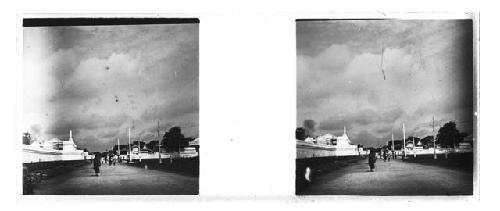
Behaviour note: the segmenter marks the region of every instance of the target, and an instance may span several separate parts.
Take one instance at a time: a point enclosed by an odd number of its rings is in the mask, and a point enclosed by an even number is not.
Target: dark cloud
[[[112,138],[114,138],[119,132],[119,130],[110,130],[108,131],[104,131],[98,134],[98,137],[101,138],[107,139]]]
[[[121,125],[126,123],[126,120],[131,118],[125,114],[122,114],[114,116],[103,116],[98,114],[86,115],[81,115],[77,117],[71,118],[72,114],[65,115],[61,113],[57,117],[45,132],[45,133],[50,134],[57,137],[62,137],[59,139],[67,139],[69,136],[69,131],[72,130],[74,136],[80,136],[82,131],[90,131],[100,129],[107,129],[104,131],[99,133],[98,138],[110,138],[118,133],[115,128],[119,128]]]
[[[73,131],[74,137],[78,144],[91,149],[108,149],[118,138],[128,139],[127,128],[131,127],[131,138],[151,139],[156,136],[156,121],[160,119],[163,132],[173,125],[181,126],[188,136],[198,136],[198,90],[199,82],[198,75],[199,63],[198,24],[167,24],[162,25],[85,26],[77,27],[36,27],[24,29],[24,73],[25,78],[24,89],[24,104],[26,131],[33,125],[38,124],[44,129],[41,134],[45,140],[56,137],[64,140],[68,138],[69,130]]]
[[[394,122],[404,116],[406,114],[402,108],[396,108],[391,110],[378,112],[374,110],[370,109],[365,109],[358,112],[347,114],[340,114],[331,117],[320,122],[319,128],[322,130],[336,130],[343,127],[352,128],[356,126],[363,126],[371,124],[386,125],[386,124]],[[387,126],[382,127],[387,129]]]
[[[318,122],[320,133],[339,133],[343,127],[347,127],[351,138],[354,142],[372,140],[378,143],[392,133],[402,136],[400,129],[405,123],[407,134],[428,135],[432,133],[432,127],[428,123],[433,118],[459,122],[464,131],[472,131],[474,97],[473,72],[472,20],[332,20],[328,21],[297,21],[297,126],[305,119],[312,119]]]
[[[74,103],[76,102],[87,101],[97,96],[98,96],[98,89],[94,87],[88,86],[80,86],[73,84],[68,84],[64,85],[63,83],[66,83],[61,81],[61,89],[56,90],[54,94],[50,99],[50,101],[57,103],[61,101],[68,101]]]
[[[81,45],[82,40],[91,39],[92,35],[89,31],[81,30],[81,28],[70,26],[61,26],[59,27],[46,27],[50,35],[46,37],[51,41],[52,45],[55,50],[61,50],[70,49]]]
[[[364,130],[356,134],[351,135],[351,141],[352,139],[356,140],[356,144],[360,144],[366,146],[378,146],[386,143],[387,138],[381,138],[374,136],[371,132]]]
[[[179,95],[173,102],[156,105],[151,106],[142,113],[141,119],[147,120],[170,119],[175,119],[184,115],[189,114],[197,114],[199,109],[199,105],[198,100],[197,93],[198,92],[194,91],[189,93],[181,92],[186,94]]]

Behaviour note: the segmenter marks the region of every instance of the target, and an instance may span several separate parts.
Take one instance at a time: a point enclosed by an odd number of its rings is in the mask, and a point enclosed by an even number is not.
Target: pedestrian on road
[[[390,161],[392,156],[392,152],[388,150],[387,151],[387,159],[389,163]]]
[[[377,157],[376,153],[374,148],[372,148],[370,149],[369,160],[369,164],[370,170],[371,172],[375,171],[373,169],[375,168],[375,164]]]
[[[388,152],[387,148],[384,148],[383,151],[383,156],[384,162],[386,162],[388,158]]]
[[[110,151],[108,154],[108,160],[109,166],[112,166],[113,162],[113,155]]]
[[[116,166],[116,164],[118,160],[118,156],[115,154],[113,157],[113,166]]]
[[[99,176],[100,172],[101,161],[102,159],[101,154],[100,152],[96,152],[95,155],[93,162],[95,174],[97,176]]]

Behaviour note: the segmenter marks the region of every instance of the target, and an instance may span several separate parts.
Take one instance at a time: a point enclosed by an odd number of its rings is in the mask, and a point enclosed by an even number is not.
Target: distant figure
[[[113,157],[113,166],[115,166],[118,160],[118,155],[115,154]]]
[[[112,166],[113,162],[113,154],[112,153],[108,153],[108,160],[109,166]]]
[[[388,150],[387,149],[383,149],[383,156],[384,162],[386,162],[388,158]]]
[[[374,149],[370,149],[369,160],[369,164],[370,170],[371,172],[375,171],[373,169],[375,168],[375,164],[377,157],[376,153]]]
[[[93,162],[95,174],[97,176],[99,176],[100,172],[100,168],[102,159],[100,151],[99,153],[98,151],[95,155]]]
[[[392,151],[389,151],[387,148],[387,158],[388,162],[390,162],[391,158],[393,155],[392,156]]]

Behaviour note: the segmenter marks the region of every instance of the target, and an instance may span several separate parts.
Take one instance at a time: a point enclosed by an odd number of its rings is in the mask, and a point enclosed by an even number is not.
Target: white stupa
[[[78,150],[76,145],[73,140],[72,135],[72,131],[70,131],[70,138],[66,141],[62,141],[57,138],[53,138],[47,141],[37,141],[30,145],[23,145],[23,163],[43,162],[58,161],[77,160],[81,160],[86,159],[87,153],[82,150]]]
[[[316,138],[317,144],[324,145],[331,145],[333,139],[335,139],[334,135],[330,134],[324,134],[326,135],[322,135]]]
[[[52,139],[43,142],[43,148],[48,149],[60,150],[62,145],[63,141],[59,140],[61,139],[56,138],[52,138]]]
[[[342,136],[338,137],[337,138],[337,142],[336,140],[337,146],[342,147],[347,147],[354,146],[351,143],[350,139],[348,137],[346,132],[346,128],[344,126],[344,132]]]
[[[70,129],[70,136],[68,140],[69,141],[63,141],[63,151],[75,151],[77,150],[77,146],[74,142],[72,136],[72,132]]]
[[[308,137],[303,141],[297,140],[296,144],[297,152],[297,158],[314,158],[319,157],[342,156],[351,156],[360,154],[356,145],[352,145],[344,126],[344,132],[342,136],[337,137],[331,134],[325,134],[320,136],[315,139]]]

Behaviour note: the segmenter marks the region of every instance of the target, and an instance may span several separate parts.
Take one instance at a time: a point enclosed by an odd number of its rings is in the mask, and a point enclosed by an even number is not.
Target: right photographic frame
[[[477,174],[477,87],[475,17],[454,19],[296,19],[297,84],[296,160],[295,195],[348,195],[393,196],[464,195],[473,195]]]

